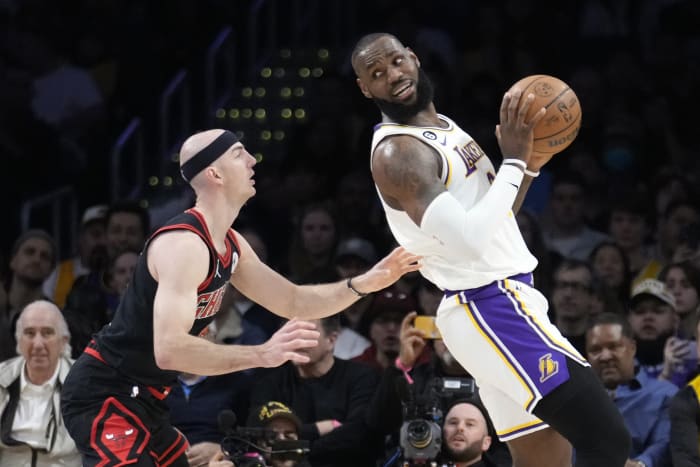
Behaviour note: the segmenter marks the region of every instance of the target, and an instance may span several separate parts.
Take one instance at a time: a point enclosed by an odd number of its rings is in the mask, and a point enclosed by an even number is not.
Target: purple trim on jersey
[[[505,281],[498,281],[498,285],[502,292],[511,299],[515,309],[529,324],[538,334],[542,339],[552,347],[557,349],[573,360],[585,366],[589,365],[579,353],[556,342],[541,328],[529,311],[524,308],[524,304],[522,302],[516,295],[514,290],[506,285]],[[561,337],[563,341],[565,338]]]
[[[516,372],[531,391],[533,396],[525,408],[530,413],[540,398],[568,380],[569,376],[566,359],[570,352],[564,353],[559,345],[552,349],[551,340],[543,338],[543,332],[527,318],[520,302],[514,299],[501,288],[502,282],[496,281],[486,286],[457,292],[460,301],[494,347],[498,349],[509,363],[512,371]],[[528,274],[520,274],[512,277],[512,280],[531,283],[532,276]]]

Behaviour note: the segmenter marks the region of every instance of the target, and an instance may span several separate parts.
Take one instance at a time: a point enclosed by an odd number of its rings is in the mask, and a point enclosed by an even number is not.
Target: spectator
[[[110,205],[106,214],[106,238],[109,258],[113,259],[120,252],[127,249],[142,250],[145,241],[150,232],[150,220],[148,211],[135,201],[125,200],[116,202]]]
[[[700,210],[697,205],[689,201],[672,201],[658,220],[657,239],[655,254],[655,258],[660,265],[660,268],[672,262],[674,254],[683,240],[683,236],[684,228],[693,224],[700,224]]]
[[[624,250],[617,244],[611,241],[605,241],[601,243],[592,251],[589,263],[591,264],[595,278],[599,279],[598,284],[601,294],[604,298],[607,311],[623,314],[625,313],[631,290],[631,278],[629,270],[628,260]]]
[[[301,432],[302,438],[311,442],[310,462],[314,467],[327,466],[341,467],[346,466],[371,465],[381,449],[377,439],[370,435],[364,424],[367,406],[376,388],[378,376],[372,369],[361,363],[339,359],[333,356],[333,348],[340,328],[338,316],[334,315],[315,322],[320,334],[318,346],[303,351],[311,360],[305,364],[288,364],[264,371],[251,389],[251,410],[271,400],[278,401],[290,407],[303,422]]]
[[[444,296],[444,292],[433,283],[421,276],[419,280],[415,294],[417,302],[419,314],[432,316],[436,315],[438,307]]]
[[[61,312],[53,303],[43,300],[37,300],[26,305],[17,319],[16,337],[20,355],[0,363],[0,411],[2,415],[2,429],[0,435],[0,466],[21,466],[28,465],[46,467],[58,465],[79,467],[81,459],[73,441],[66,431],[59,405],[61,387],[73,362],[69,357],[70,351],[68,344],[70,336]]]
[[[107,205],[97,205],[87,208],[83,214],[78,239],[78,254],[71,258],[61,261],[44,283],[44,294],[49,297],[61,308],[65,306],[66,299],[76,279],[81,276],[103,270],[106,266],[106,259],[105,216],[107,209]]]
[[[585,332],[591,312],[593,301],[594,279],[592,270],[589,264],[581,260],[566,259],[554,270],[552,300],[554,311],[554,323],[559,330],[582,355],[585,351]]]
[[[394,286],[376,293],[371,304],[363,316],[359,328],[360,332],[371,340],[371,345],[359,356],[353,359],[366,364],[380,371],[392,365],[399,353],[400,347],[400,333],[401,323],[405,316],[412,311],[417,311],[417,303],[413,297],[397,290]],[[430,349],[426,347],[419,361],[423,362],[430,359]]]
[[[21,234],[14,243],[11,250],[9,263],[10,273],[9,283],[7,287],[7,303],[5,309],[5,321],[8,331],[1,337],[10,341],[11,347],[14,347],[14,326],[19,313],[25,306],[33,301],[41,299],[48,300],[43,291],[42,285],[56,264],[56,247],[53,239],[49,233],[43,230],[35,229]]]
[[[350,359],[362,354],[371,344],[370,340],[358,332],[361,319],[374,297],[366,297],[354,303],[349,307],[342,311],[341,318],[341,330],[335,348],[335,355],[340,358]],[[337,249],[335,259],[335,269],[340,279],[349,278],[367,271],[376,260],[377,256],[374,246],[370,241],[359,237],[348,237],[340,242]]]
[[[547,297],[551,297],[553,274],[554,268],[561,262],[562,256],[557,252],[548,248],[545,244],[540,224],[538,218],[530,211],[522,208],[516,215],[517,222],[524,240],[528,248],[537,259],[538,263],[533,273],[535,283],[540,291]]]
[[[282,325],[282,319],[278,316],[258,304],[251,301],[237,290],[231,286],[224,299],[225,303],[231,303],[229,308],[233,307],[240,318],[242,329],[242,335],[237,343],[261,343],[271,337]],[[248,242],[257,256],[265,263],[268,259],[268,250],[267,245],[256,229],[250,227],[239,229],[239,232]],[[265,337],[260,342],[260,336]]]
[[[624,251],[629,261],[629,274],[637,281],[647,278],[655,277],[659,269],[658,263],[653,260],[647,241],[651,231],[651,227],[647,217],[649,205],[642,193],[633,193],[625,196],[613,203],[609,213],[608,226],[608,231],[612,238]]]
[[[443,440],[442,451],[440,457],[442,461],[452,463],[456,466],[487,467],[498,465],[488,457],[487,453],[495,436],[495,432],[485,407],[477,399],[465,399],[453,402],[446,410],[442,430]]]
[[[333,261],[336,247],[339,236],[335,210],[332,204],[327,202],[315,202],[306,205],[299,216],[294,235],[289,248],[289,254],[287,276],[295,282],[308,282],[309,277],[315,277],[333,272]]]
[[[700,445],[698,441],[700,433],[700,375],[696,369],[691,380],[685,386],[681,388],[671,401],[670,406],[671,431],[670,438],[670,445],[673,467],[695,467],[700,465]],[[700,356],[700,347],[696,347],[696,353]]]
[[[688,339],[697,339],[697,327],[700,310],[700,271],[691,264],[686,262],[684,263],[673,263],[664,268],[659,275],[659,280],[663,281],[668,289],[674,297],[676,305],[676,311],[680,320],[678,331],[679,336]]]
[[[108,270],[107,285],[110,291],[117,296],[121,297],[129,284],[134,272],[140,251],[126,249],[117,255],[112,262]]]
[[[185,435],[190,445],[187,451],[187,459],[192,466],[202,465],[220,450],[221,434],[218,424],[218,414],[224,410],[232,410],[239,420],[245,420],[248,412],[249,396],[252,373],[244,372],[236,372],[213,376],[205,376],[183,373],[178,374],[178,384],[174,385],[165,401],[170,409],[172,424]],[[219,343],[216,326],[211,323],[206,338]]]
[[[628,318],[636,340],[636,358],[642,369],[651,377],[670,381],[679,386],[685,384],[689,375],[683,363],[689,352],[689,345],[687,340],[676,337],[674,334],[679,322],[675,309],[676,305],[674,298],[663,283],[655,279],[646,279],[637,284],[632,291],[630,307]]]
[[[272,439],[265,437],[258,440],[258,444],[266,450],[263,456],[268,466],[275,467],[310,467],[310,465],[305,459],[298,461],[288,457],[294,456],[275,455],[269,452],[275,449],[275,442],[288,440],[292,441],[301,440],[302,422],[299,418],[291,409],[281,402],[273,401],[269,401],[254,410],[248,419],[248,426],[254,428],[260,428],[270,432]]]
[[[580,177],[568,173],[564,173],[555,178],[552,185],[552,191],[549,203],[550,207],[550,223],[543,230],[543,234],[547,247],[556,251],[564,257],[582,260],[586,260],[597,244],[608,238],[606,234],[587,227],[583,209],[586,190]]]
[[[668,382],[651,378],[644,371],[635,370],[635,357],[636,345],[633,333],[626,319],[618,314],[604,313],[594,318],[586,333],[586,353],[592,368],[608,391],[622,414],[632,438],[632,449],[629,456],[628,464],[635,463],[639,466],[668,466],[670,461],[669,446],[670,433],[669,402],[679,388]]]

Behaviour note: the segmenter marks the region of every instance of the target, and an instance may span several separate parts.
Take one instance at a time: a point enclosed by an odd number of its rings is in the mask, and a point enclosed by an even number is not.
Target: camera
[[[270,429],[258,427],[235,427],[236,417],[232,411],[225,410],[219,413],[218,420],[220,429],[225,435],[221,442],[221,448],[227,459],[232,461],[236,467],[267,467],[265,456],[273,460],[289,460],[300,461],[310,452],[308,441],[300,440],[280,440],[276,438],[276,433]]]
[[[438,377],[432,379],[426,395],[418,397],[406,388],[406,395],[402,397],[404,404],[403,423],[400,430],[400,445],[405,466],[410,465],[421,465],[428,464],[435,460],[439,454],[442,446],[442,426],[445,409],[452,400],[471,398],[475,392],[475,384],[472,378],[442,378]]]

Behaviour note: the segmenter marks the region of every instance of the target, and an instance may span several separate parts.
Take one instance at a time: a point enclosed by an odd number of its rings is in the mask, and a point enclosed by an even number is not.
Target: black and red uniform
[[[230,277],[237,264],[240,253],[233,230],[229,230],[226,237],[226,252],[220,255],[215,248],[203,216],[195,209],[190,209],[171,219],[148,239],[139,258],[132,278],[112,321],[99,331],[71,369],[62,391],[62,412],[68,430],[82,454],[85,466],[114,466],[125,465],[150,466],[188,466],[184,453],[188,444],[183,435],[170,425],[167,406],[164,401],[179,372],[159,368],[155,361],[153,335],[153,306],[157,283],[148,270],[146,252],[152,239],[165,231],[188,230],[198,234],[208,247],[210,258],[209,270],[206,278],[198,287],[197,307],[194,313],[194,323],[189,332],[193,336],[203,334],[218,311]]]

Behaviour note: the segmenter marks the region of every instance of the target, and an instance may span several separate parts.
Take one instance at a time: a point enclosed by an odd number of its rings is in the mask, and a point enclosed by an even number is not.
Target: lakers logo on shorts
[[[558,373],[559,369],[559,362],[552,360],[552,353],[548,353],[539,358],[539,366],[540,376],[539,380],[541,383]]]

